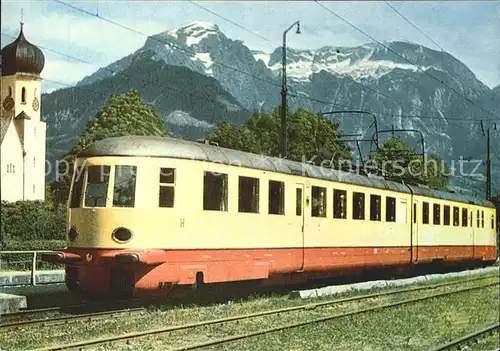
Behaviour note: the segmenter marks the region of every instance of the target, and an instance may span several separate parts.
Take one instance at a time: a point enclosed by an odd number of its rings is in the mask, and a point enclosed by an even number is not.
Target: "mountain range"
[[[107,101],[110,95],[136,88],[145,100],[158,108],[169,130],[186,139],[202,138],[217,122],[228,121],[240,124],[255,111],[269,111],[280,104],[282,47],[278,47],[269,53],[249,48],[242,41],[230,39],[216,24],[205,22],[194,22],[180,28],[163,32],[147,38],[144,45],[136,51],[82,79],[75,87],[55,91],[42,96],[42,114],[47,123],[47,141],[48,159],[53,161],[69,150],[88,122]],[[289,109],[301,107],[317,112],[356,110],[369,111],[376,116],[380,139],[388,137],[393,129],[410,129],[420,131],[425,141],[425,152],[438,154],[449,163],[461,157],[479,160],[484,159],[485,147],[484,131],[500,113],[500,86],[491,89],[481,82],[465,64],[448,53],[434,50],[418,44],[401,41],[394,41],[381,44],[371,43],[355,47],[327,46],[315,49],[288,49],[286,60]],[[346,134],[360,134],[359,139],[371,139],[375,131],[370,114],[343,113],[328,116],[340,122],[341,130]],[[458,176],[453,183],[457,186],[473,189],[476,194],[484,191],[481,176],[471,183],[470,178]],[[400,133],[396,131],[420,151],[420,136],[418,132]],[[500,138],[492,138],[494,155],[500,154]],[[497,166],[494,174],[500,191],[500,170]],[[369,142],[361,145],[364,158],[369,151]]]

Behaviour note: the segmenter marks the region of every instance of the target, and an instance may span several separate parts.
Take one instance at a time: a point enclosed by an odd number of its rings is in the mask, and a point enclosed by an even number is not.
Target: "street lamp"
[[[494,123],[488,128],[487,133],[487,147],[486,168],[486,198],[488,201],[491,197],[491,190],[492,186],[491,181],[491,163],[490,150],[491,146],[490,141],[490,133],[491,129],[498,130],[497,127],[497,123]]]
[[[280,146],[280,151],[281,157],[286,158],[287,145],[286,144],[286,123],[287,97],[286,74],[286,36],[287,32],[291,30],[295,26],[297,26],[296,34],[301,34],[300,27],[300,22],[296,21],[287,29],[283,33],[282,61],[282,87],[281,94],[282,98],[281,115],[281,123]]]

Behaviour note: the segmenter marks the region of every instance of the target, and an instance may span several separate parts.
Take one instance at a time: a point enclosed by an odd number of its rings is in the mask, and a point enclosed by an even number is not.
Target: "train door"
[[[468,242],[472,244],[471,253],[471,259],[474,259],[475,253],[475,247],[474,245],[476,233],[477,228],[476,230],[477,217],[475,221],[474,214],[474,208],[469,206],[468,210],[470,214],[470,221],[469,226],[470,224],[470,230],[468,230],[469,239]]]
[[[304,255],[305,233],[305,211],[306,213],[305,204],[305,200],[306,196],[305,191],[305,185],[302,183],[296,183],[296,217],[300,217],[299,221],[301,228],[300,227],[301,243],[301,248],[300,246],[301,254],[301,262],[299,271],[303,269],[304,261]]]
[[[419,210],[419,204],[418,200],[413,200],[412,210],[411,233],[411,262],[418,262],[418,242],[419,226],[418,222],[419,214],[418,208]]]

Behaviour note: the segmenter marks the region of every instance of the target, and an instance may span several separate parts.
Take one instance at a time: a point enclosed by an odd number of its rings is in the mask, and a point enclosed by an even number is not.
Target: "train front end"
[[[152,183],[148,176],[146,159],[133,157],[114,157],[102,156],[98,157],[79,158],[76,163],[68,203],[68,230],[66,236],[67,247],[63,250],[50,252],[41,256],[44,261],[64,264],[66,273],[66,285],[70,291],[87,296],[100,297],[125,298],[148,296],[154,291],[155,296],[168,294],[171,283],[158,287],[158,280],[169,281],[164,272],[169,272],[166,261],[166,250],[151,248],[150,234],[159,231],[155,226],[158,221],[156,212],[147,206],[140,206],[141,203],[149,203],[148,192],[137,191],[141,184]],[[159,279],[160,271],[164,279]],[[175,276],[170,280],[175,282]]]

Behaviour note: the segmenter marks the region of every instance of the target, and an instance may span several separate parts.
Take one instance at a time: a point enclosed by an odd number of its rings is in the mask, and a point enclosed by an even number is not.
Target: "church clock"
[[[6,97],[3,102],[3,106],[5,110],[11,110],[14,106],[14,99],[13,101],[12,97]]]
[[[40,107],[38,99],[35,97],[33,101],[32,106],[34,111],[38,111],[39,107]]]

